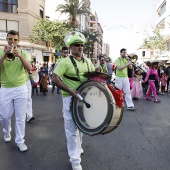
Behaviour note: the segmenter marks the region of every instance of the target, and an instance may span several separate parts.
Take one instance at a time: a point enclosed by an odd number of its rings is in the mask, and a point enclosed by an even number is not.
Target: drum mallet
[[[80,94],[77,94],[78,98],[85,104],[87,108],[90,108],[92,106],[90,104],[86,102]]]

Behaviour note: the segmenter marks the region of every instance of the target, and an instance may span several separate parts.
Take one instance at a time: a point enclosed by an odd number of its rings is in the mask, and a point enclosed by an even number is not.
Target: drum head
[[[111,103],[111,99],[110,95],[105,87],[105,85],[101,83],[93,81],[92,81],[85,83],[78,88],[78,92],[79,92],[86,102],[90,104],[90,108],[87,108],[85,104],[81,101],[78,99],[74,98],[72,102],[72,115],[76,125],[82,132],[91,135],[95,135],[99,133],[104,130],[107,126],[108,123],[110,123],[113,113],[113,106]]]
[[[39,75],[37,71],[35,71],[31,74],[31,78],[36,84],[39,80]]]

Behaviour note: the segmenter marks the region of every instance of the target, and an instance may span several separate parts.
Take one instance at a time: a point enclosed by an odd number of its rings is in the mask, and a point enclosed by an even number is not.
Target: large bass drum
[[[86,107],[86,105],[80,100],[76,98],[72,98],[71,108],[72,112],[72,116],[74,121],[76,125],[80,131],[91,136],[94,135],[101,134],[105,134],[110,132],[117,128],[121,121],[123,114],[123,107],[119,108],[115,101],[115,99],[112,93],[109,89],[107,84],[105,83],[98,82],[94,81],[88,81],[80,86],[77,90],[79,94],[83,97],[84,101],[90,104],[90,108]]]

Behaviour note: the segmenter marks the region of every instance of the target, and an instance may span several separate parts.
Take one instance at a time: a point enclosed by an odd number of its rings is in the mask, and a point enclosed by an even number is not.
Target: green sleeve
[[[62,77],[65,73],[67,69],[67,65],[66,62],[61,61],[54,70],[54,73],[58,75],[60,77]]]
[[[26,60],[31,61],[31,57],[26,51],[22,50],[21,53]]]
[[[115,60],[115,67],[118,66],[120,66],[120,59],[119,58]]]

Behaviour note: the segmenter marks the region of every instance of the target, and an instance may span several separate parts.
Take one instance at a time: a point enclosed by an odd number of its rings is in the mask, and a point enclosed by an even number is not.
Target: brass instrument
[[[127,58],[128,60],[133,62],[134,63],[138,60],[138,56],[135,54],[130,54],[132,55],[127,55]]]
[[[12,42],[11,47],[11,48],[10,52],[9,52],[5,54],[5,58],[7,61],[11,61],[15,60],[15,55],[13,54],[13,50],[17,48],[16,47]]]
[[[135,68],[140,70],[141,72],[146,73],[146,70],[145,70],[139,66],[138,66],[134,63],[138,60],[138,56],[135,54],[131,55],[127,55],[126,59],[132,62],[132,64]]]

